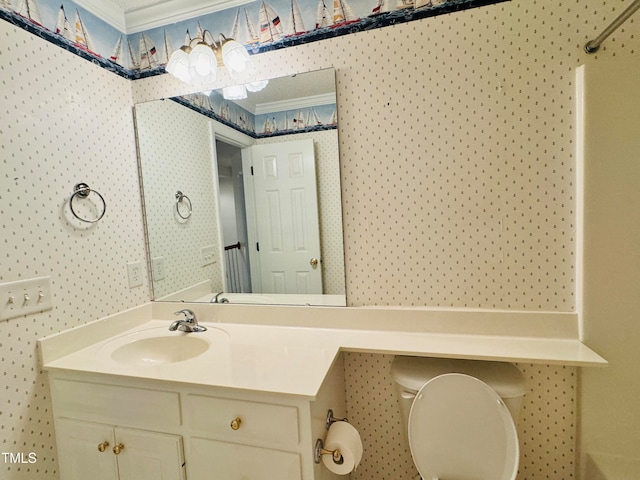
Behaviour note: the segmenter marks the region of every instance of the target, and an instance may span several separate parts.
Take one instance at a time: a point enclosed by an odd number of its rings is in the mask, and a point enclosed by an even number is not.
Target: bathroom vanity
[[[61,478],[68,480],[93,478],[121,480],[190,479],[222,478],[227,479],[282,479],[291,480],[336,478],[312,461],[313,442],[326,434],[325,421],[328,409],[344,413],[344,391],[341,362],[338,358],[315,399],[248,391],[230,391],[213,387],[98,375],[55,372],[50,377]]]
[[[301,338],[291,348],[274,338],[267,344],[256,342],[244,327],[231,325],[223,329],[208,325],[205,333],[168,332],[167,322],[151,320],[44,365],[49,372],[61,478],[71,480],[97,477],[106,480],[206,479],[211,478],[238,479],[329,480],[337,477],[313,461],[314,443],[325,436],[327,413],[331,409],[336,415],[345,416],[343,357],[309,345]],[[323,374],[319,377],[313,363],[322,365]]]
[[[575,317],[565,314],[521,314],[493,312],[459,312],[362,308],[300,307],[266,307],[243,305],[202,305],[164,302],[147,304],[38,341],[42,365],[49,375],[61,476],[63,480],[94,478],[102,479],[141,480],[158,478],[200,480],[219,478],[227,480],[328,480],[341,478],[314,461],[316,440],[327,436],[327,411],[333,410],[335,417],[346,417],[342,351],[370,352],[484,360],[525,361],[596,367],[607,363],[575,338]],[[174,312],[188,306],[208,331],[196,333],[172,332],[167,328],[176,319]]]

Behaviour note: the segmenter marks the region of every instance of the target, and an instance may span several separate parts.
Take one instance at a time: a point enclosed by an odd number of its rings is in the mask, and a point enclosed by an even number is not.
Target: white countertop
[[[167,321],[151,320],[115,336],[93,344],[58,359],[45,363],[44,368],[48,370],[57,369],[141,378],[240,389],[308,396],[315,396],[339,349],[336,345],[324,341],[328,335],[321,333],[313,334],[307,329],[226,324],[213,324],[201,322],[209,330],[197,333],[169,332]],[[195,357],[175,363],[136,365],[123,364],[113,360],[110,356],[117,347],[136,340],[147,332],[151,335],[173,336],[177,337],[189,335],[207,340],[210,344],[209,350]]]
[[[361,352],[581,366],[603,366],[607,362],[574,337],[573,318],[555,314],[541,314],[502,312],[413,309],[237,306],[154,302],[39,340],[43,369],[83,372],[205,385],[223,388],[253,390],[314,398],[339,351]],[[178,362],[159,365],[118,363],[110,356],[117,347],[147,335],[166,336],[197,336],[208,341],[211,347],[196,357]],[[172,313],[180,308],[190,308],[195,311],[201,324],[209,328],[205,333],[168,332],[168,325],[177,318]],[[479,330],[489,333],[474,333]]]

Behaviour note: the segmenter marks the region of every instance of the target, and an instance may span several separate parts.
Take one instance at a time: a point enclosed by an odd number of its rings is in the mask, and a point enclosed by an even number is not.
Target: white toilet
[[[391,372],[398,393],[405,432],[414,462],[423,480],[515,480],[518,471],[519,455],[518,439],[515,425],[525,391],[523,374],[514,366],[508,363],[397,356],[392,363]]]

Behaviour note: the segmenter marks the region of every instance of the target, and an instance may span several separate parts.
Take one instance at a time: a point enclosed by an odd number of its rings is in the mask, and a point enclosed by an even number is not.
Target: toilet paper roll
[[[341,475],[346,475],[356,469],[362,457],[363,451],[363,445],[358,431],[350,424],[344,421],[337,421],[332,424],[329,429],[324,444],[324,449],[332,451],[338,449],[342,455],[343,461],[341,464],[335,463],[332,455],[327,454],[322,456],[323,463],[327,469],[334,473]]]

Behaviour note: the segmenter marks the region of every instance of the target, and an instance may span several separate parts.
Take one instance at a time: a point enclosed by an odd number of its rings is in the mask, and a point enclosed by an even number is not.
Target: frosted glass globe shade
[[[230,71],[230,73],[241,73],[245,71],[247,67],[247,64],[251,62],[250,56],[247,51],[241,44],[234,40],[226,40],[222,46],[222,58],[225,65]]]
[[[251,92],[258,92],[262,90],[267,86],[268,82],[268,80],[264,80],[262,81],[247,83],[246,86],[247,90]]]
[[[200,83],[210,82],[214,81],[217,75],[217,60],[214,52],[211,47],[210,47],[204,43],[199,43],[194,47],[189,55],[190,74],[193,81]]]
[[[247,90],[244,85],[235,85],[237,86],[223,87],[223,98],[230,100],[238,100],[247,98]]]
[[[183,82],[188,83],[191,79],[189,69],[189,56],[183,48],[180,48],[172,53],[170,59],[165,68],[166,71]]]

